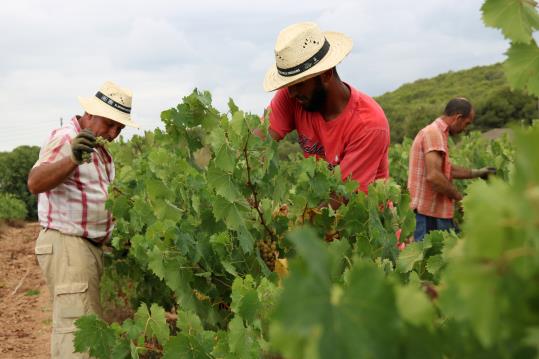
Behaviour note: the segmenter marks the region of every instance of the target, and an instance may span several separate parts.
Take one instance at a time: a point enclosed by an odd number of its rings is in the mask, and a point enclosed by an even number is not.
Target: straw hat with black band
[[[131,118],[132,92],[122,88],[112,82],[106,81],[95,95],[96,96],[88,97],[78,97],[80,103],[86,112],[92,115],[104,117],[113,120],[122,124],[136,128],[140,128],[140,126],[132,121]]]
[[[263,85],[265,91],[273,91],[306,80],[334,67],[344,59],[351,51],[353,44],[352,39],[342,33],[332,32],[322,32],[314,22],[303,22],[286,27],[279,33],[275,47],[275,64],[267,71]]]

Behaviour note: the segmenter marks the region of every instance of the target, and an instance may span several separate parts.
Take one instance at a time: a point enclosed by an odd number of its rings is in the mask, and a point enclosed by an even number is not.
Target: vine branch
[[[257,191],[255,186],[251,179],[251,169],[250,165],[247,151],[250,133],[250,129],[243,149],[243,154],[245,158],[246,163],[247,175],[247,186],[251,189],[254,199],[254,203],[250,203],[252,207],[256,210],[259,216],[262,225],[270,236],[273,241],[278,241],[273,231],[270,229],[265,220],[262,212],[260,208],[260,203],[258,197]]]

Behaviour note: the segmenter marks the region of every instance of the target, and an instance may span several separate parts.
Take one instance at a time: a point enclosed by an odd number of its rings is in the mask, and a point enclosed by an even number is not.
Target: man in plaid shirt
[[[111,156],[105,147],[97,143],[97,136],[109,141],[114,140],[126,125],[138,127],[130,118],[132,96],[130,91],[121,88],[111,82],[106,82],[94,96],[78,99],[85,111],[84,116],[75,116],[64,126],[53,131],[40,152],[39,158],[28,176],[28,188],[34,194],[38,194],[38,215],[42,229],[36,243],[35,252],[40,266],[45,276],[53,302],[53,314],[51,342],[51,358],[88,358],[86,354],[74,353],[73,343],[74,323],[81,316],[92,313],[102,315],[99,299],[99,283],[103,268],[103,254],[101,246],[109,238],[113,228],[112,216],[105,208],[109,185],[114,179],[114,164]]]
[[[421,241],[427,233],[433,230],[448,230],[456,228],[453,221],[454,203],[462,200],[463,196],[452,183],[452,179],[468,179],[480,177],[485,179],[490,174],[495,173],[495,168],[469,169],[453,165],[449,157],[448,140],[448,135],[455,135],[464,131],[467,126],[472,123],[475,117],[475,112],[470,102],[463,98],[454,98],[448,102],[443,115],[421,130],[415,138],[410,151],[409,163],[408,186],[411,197],[411,208],[416,212],[416,229],[414,235],[415,241]]]

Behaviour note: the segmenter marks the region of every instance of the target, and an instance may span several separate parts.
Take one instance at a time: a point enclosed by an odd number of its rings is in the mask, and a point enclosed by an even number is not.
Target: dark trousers
[[[456,227],[452,219],[437,218],[420,214],[416,212],[416,228],[414,233],[414,237],[415,241],[422,241],[425,235],[431,231],[438,230],[442,230],[449,231],[452,229],[458,232],[458,228]]]

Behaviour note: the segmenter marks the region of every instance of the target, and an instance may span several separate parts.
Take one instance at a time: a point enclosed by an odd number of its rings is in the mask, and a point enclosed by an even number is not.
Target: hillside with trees
[[[520,90],[512,91],[506,78],[501,63],[487,66],[480,66],[465,70],[455,72],[451,71],[429,79],[421,79],[411,83],[403,85],[394,91],[386,93],[376,98],[384,110],[390,122],[392,143],[401,142],[404,137],[414,137],[419,130],[442,113],[446,103],[450,98],[459,96],[468,98],[474,105],[476,109],[476,119],[470,129],[484,131],[494,128],[504,127],[511,123],[522,123],[529,124],[532,119],[539,118],[537,98]]]
[[[25,218],[34,220],[37,219],[37,198],[29,192],[27,188],[27,175],[38,158],[39,152],[39,147],[22,145],[8,152],[0,152],[0,220],[5,219]]]

